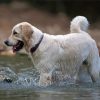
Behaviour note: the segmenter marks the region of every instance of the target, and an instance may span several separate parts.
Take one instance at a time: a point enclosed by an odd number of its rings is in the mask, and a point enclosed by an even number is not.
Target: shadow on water
[[[15,57],[7,57],[1,56],[0,59],[0,70],[2,73],[3,76],[6,68],[6,73],[8,77],[6,78],[11,78],[15,81],[8,81],[10,80],[2,81],[0,83],[0,100],[100,100],[100,85],[98,84],[87,83],[85,84],[68,84],[65,82],[62,83],[64,84],[60,84],[60,86],[57,84],[52,86],[44,87],[40,87],[36,85],[37,79],[38,81],[39,76],[38,72],[35,71],[29,58],[25,55],[18,55]]]

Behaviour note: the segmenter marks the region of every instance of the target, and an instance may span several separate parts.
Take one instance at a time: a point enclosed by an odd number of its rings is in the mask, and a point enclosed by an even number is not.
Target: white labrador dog
[[[5,44],[9,46],[12,46],[13,51],[16,52],[17,52],[24,48],[31,58],[33,63],[35,67],[39,72],[40,74],[39,85],[42,86],[47,86],[52,84],[58,80],[62,80],[66,78],[75,80],[76,81],[77,79],[80,67],[81,65],[81,68],[84,62],[88,63],[87,64],[87,67],[86,65],[89,75],[90,75],[93,82],[97,81],[99,78],[100,67],[99,56],[98,47],[97,49],[96,43],[86,31],[87,31],[88,27],[88,22],[86,18],[82,16],[76,16],[72,21],[70,27],[71,32],[70,34],[62,35],[51,35],[44,33],[40,30],[37,28],[26,22],[23,22],[18,24],[13,27],[11,36],[5,41]]]

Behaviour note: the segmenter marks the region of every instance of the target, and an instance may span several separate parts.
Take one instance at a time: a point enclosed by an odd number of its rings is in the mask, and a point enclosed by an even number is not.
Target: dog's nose
[[[8,40],[5,40],[4,42],[8,47],[9,45],[9,44]]]

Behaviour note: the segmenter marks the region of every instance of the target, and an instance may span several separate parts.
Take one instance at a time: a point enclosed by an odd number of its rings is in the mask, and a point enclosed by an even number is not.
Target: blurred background
[[[2,51],[3,47],[4,49],[3,42],[11,33],[12,27],[16,24],[21,22],[26,21],[30,23],[40,29],[44,32],[46,32],[50,34],[66,34],[69,32],[70,22],[75,16],[80,15],[87,17],[90,23],[89,32],[91,35],[96,41],[99,45],[100,39],[100,1],[98,0],[0,0],[0,50]]]

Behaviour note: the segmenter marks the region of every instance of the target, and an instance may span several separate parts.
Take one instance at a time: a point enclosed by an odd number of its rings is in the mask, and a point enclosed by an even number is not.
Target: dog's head
[[[14,26],[12,30],[12,34],[10,36],[5,42],[6,45],[8,46],[12,46],[13,47],[13,51],[15,52],[19,51],[23,48],[25,47],[25,49],[28,49],[31,44],[30,45],[31,40],[30,42],[31,38],[34,40],[34,37],[31,36],[38,31],[35,30],[39,30],[38,29],[34,27],[30,24],[26,22],[21,22],[23,23],[20,23]]]

